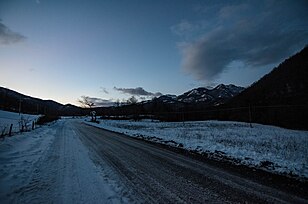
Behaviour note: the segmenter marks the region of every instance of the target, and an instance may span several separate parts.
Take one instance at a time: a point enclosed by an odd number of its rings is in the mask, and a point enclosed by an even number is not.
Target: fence
[[[11,136],[13,133],[29,131],[32,129],[32,131],[35,127],[36,122],[37,118],[35,117],[30,117],[26,115],[17,116],[13,115],[11,117],[9,116],[1,116],[0,114],[0,136],[3,137],[7,135]]]

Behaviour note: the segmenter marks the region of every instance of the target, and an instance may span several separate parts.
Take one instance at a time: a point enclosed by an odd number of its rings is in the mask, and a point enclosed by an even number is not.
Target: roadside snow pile
[[[22,187],[28,183],[31,176],[34,173],[36,164],[39,161],[49,148],[54,139],[55,130],[48,128],[44,127],[44,128],[37,129],[31,132],[26,132],[15,137],[9,137],[4,140],[0,141],[0,198],[3,203],[12,203],[18,194],[22,191]]]
[[[40,115],[35,115],[23,114],[19,115],[19,113],[11,112],[0,110],[0,135],[6,135],[10,132],[9,131],[11,124],[13,124],[12,128],[12,132],[18,132],[22,129],[25,131],[31,129],[32,122],[37,120],[38,119]]]
[[[257,124],[253,124],[253,128],[250,128],[249,124],[240,122],[222,121],[179,122],[160,122],[142,121],[138,122],[119,120],[101,120],[100,124],[86,123],[94,126],[140,138],[183,148],[201,153],[206,153],[216,159],[228,159],[238,164],[243,164],[253,166],[270,171],[298,176],[304,178],[308,178],[308,131],[300,131],[285,129],[277,127]]]

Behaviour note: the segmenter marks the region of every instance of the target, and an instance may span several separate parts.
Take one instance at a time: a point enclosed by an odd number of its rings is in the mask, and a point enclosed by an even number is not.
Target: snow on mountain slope
[[[164,103],[175,103],[177,100],[177,96],[175,95],[166,94],[168,95],[163,95],[157,98],[156,100],[158,100]]]
[[[244,90],[244,88],[243,87],[239,87],[232,84],[228,85],[221,84],[212,89],[210,89],[202,87],[194,89],[184,93],[184,94],[178,96],[176,100],[187,103],[203,102],[214,103],[218,102],[222,100],[229,99],[240,93],[240,92]]]
[[[240,92],[244,90],[244,88],[243,87],[239,87],[231,84],[229,85],[220,84],[214,88],[207,88],[201,87],[193,89],[182,94],[177,96],[168,94],[160,96],[160,97],[153,99],[164,103],[168,103],[170,104],[179,102],[184,103],[196,103],[200,102],[212,104],[213,105],[224,102],[224,101],[233,97],[240,93]],[[148,101],[146,102],[150,102],[152,101]]]

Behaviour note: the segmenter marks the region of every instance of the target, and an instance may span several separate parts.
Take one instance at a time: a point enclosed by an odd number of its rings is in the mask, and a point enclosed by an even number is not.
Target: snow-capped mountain
[[[210,89],[210,88],[201,87],[193,89],[182,94],[178,96],[174,95],[163,95],[155,99],[163,103],[167,103],[170,104],[179,102],[182,103],[199,103],[201,102],[215,105],[220,104],[233,97],[240,93],[245,88],[237,86],[231,84],[229,85],[220,84],[214,88]]]
[[[178,101],[188,103],[201,102],[208,101],[212,101],[214,99],[212,95],[210,94],[210,90],[206,88],[202,87],[198,88],[196,88],[184,93],[184,94],[178,96],[177,99]]]
[[[186,103],[195,103],[199,102],[210,103],[214,103],[214,104],[223,102],[233,97],[245,89],[242,87],[236,86],[232,84],[228,85],[221,84],[212,89],[210,89],[202,87],[190,90],[191,91],[186,92],[183,94],[178,96],[177,99],[178,101]]]
[[[173,103],[177,102],[177,97],[176,95],[166,94],[167,95],[163,95],[157,98],[156,100],[157,100],[164,103]]]
[[[216,98],[229,98],[233,97],[243,91],[245,89],[242,87],[236,86],[232,84],[228,85],[221,84],[217,86],[214,89],[210,90],[210,94]]]

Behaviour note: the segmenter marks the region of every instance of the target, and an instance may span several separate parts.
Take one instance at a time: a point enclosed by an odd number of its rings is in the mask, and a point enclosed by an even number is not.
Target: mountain
[[[308,73],[308,46],[301,51],[283,62],[269,73],[253,84],[240,94],[234,98],[230,101],[230,105],[246,105],[250,104],[257,105],[298,105],[302,104],[307,105],[308,99],[308,79],[307,81]]]
[[[83,113],[83,109],[79,107],[70,104],[64,105],[59,103],[52,100],[44,100],[28,96],[6,88],[0,87],[0,109],[5,110],[16,112],[17,112],[21,111],[22,113],[39,114],[65,115],[82,115]]]
[[[184,93],[184,94],[178,96],[177,99],[179,101],[186,103],[190,103],[203,102],[207,101],[210,102],[214,100],[214,98],[211,94],[210,96],[210,90],[206,88],[200,87],[201,88],[196,88]]]
[[[153,99],[159,102],[164,103],[172,104],[179,103],[190,104],[201,103],[209,105],[216,105],[221,104],[225,102],[231,98],[237,95],[245,89],[242,87],[236,86],[232,84],[228,85],[221,84],[211,89],[202,87],[196,88],[186,92],[178,96],[174,95],[163,95],[157,98]]]
[[[179,102],[177,101],[177,97],[176,95],[166,94],[167,95],[163,95],[157,98],[156,100],[157,100],[163,103],[169,103],[171,104]]]
[[[252,121],[267,124],[271,124],[293,128],[308,129],[308,79],[307,81],[308,73],[308,45],[302,51],[287,59],[269,73],[253,84],[238,95],[233,98],[226,104],[224,108],[237,108],[250,107],[250,114],[239,111],[238,113],[234,113],[228,118],[231,120],[248,120],[243,117],[250,115]]]

